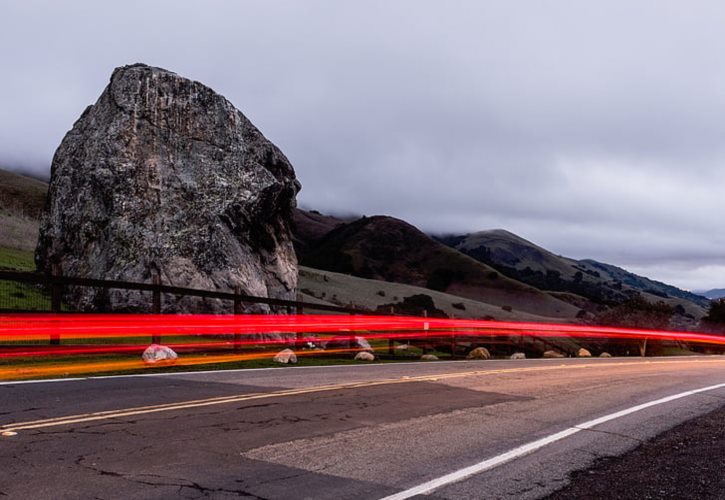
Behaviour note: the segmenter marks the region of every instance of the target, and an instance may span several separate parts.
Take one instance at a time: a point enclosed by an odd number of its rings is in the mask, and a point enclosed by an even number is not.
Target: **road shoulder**
[[[548,500],[565,500],[586,498],[617,499],[629,498],[634,499],[654,498],[661,499],[677,499],[688,498],[709,499],[722,498],[725,487],[725,477],[722,473],[725,461],[725,405],[709,413],[679,425],[669,431],[646,442],[622,456],[599,458],[591,468],[573,473],[569,485],[547,497]]]

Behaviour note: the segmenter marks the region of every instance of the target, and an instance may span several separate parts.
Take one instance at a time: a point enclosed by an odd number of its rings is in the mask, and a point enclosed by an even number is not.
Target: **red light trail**
[[[327,341],[336,347],[361,335],[370,341],[384,340],[402,342],[415,341],[433,343],[464,339],[485,342],[496,337],[574,338],[596,340],[652,340],[677,341],[725,346],[725,337],[705,333],[562,324],[536,323],[389,316],[281,315],[137,315],[105,314],[0,314],[0,360],[5,366],[0,367],[0,379],[144,368],[146,364],[137,360],[86,362],[85,355],[139,354],[147,345],[152,336],[161,338],[164,344],[178,351],[208,351],[233,348],[304,347],[308,341],[318,345]],[[188,365],[270,358],[273,352],[236,353],[183,357],[174,364]],[[78,357],[60,366],[29,366],[26,358],[68,357]],[[28,345],[32,343],[47,342],[51,337],[61,340],[60,346]],[[326,349],[323,353],[348,353],[360,350],[356,349]],[[315,355],[318,351],[299,349],[297,355]],[[10,361],[22,358],[27,366],[13,366]]]

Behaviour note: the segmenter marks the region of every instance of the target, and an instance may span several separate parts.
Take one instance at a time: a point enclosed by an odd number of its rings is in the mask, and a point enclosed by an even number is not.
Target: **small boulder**
[[[577,353],[577,357],[591,357],[592,355],[590,351],[584,348],[580,348]]]
[[[297,363],[297,357],[295,352],[288,348],[281,351],[274,356],[273,361],[277,363],[286,364],[292,364]]]
[[[519,352],[515,352],[517,353],[513,353],[510,357],[510,359],[515,360],[522,359],[526,359],[526,357],[525,353]]]
[[[467,359],[472,360],[474,359],[485,360],[491,359],[491,355],[489,351],[484,347],[479,347],[474,349],[467,355]]]
[[[373,361],[375,360],[375,356],[369,352],[365,351],[362,351],[357,353],[354,359],[360,361]]]
[[[613,356],[607,352],[602,352],[599,357],[602,358],[610,358]]]
[[[431,354],[423,354],[420,359],[424,361],[435,361],[440,359],[436,356]]]
[[[179,358],[176,352],[170,348],[166,346],[155,344],[151,344],[143,351],[142,358],[145,363],[152,364],[160,362],[173,362]]]
[[[400,344],[395,346],[395,350],[406,351],[410,349],[410,345],[408,344]]]
[[[548,350],[543,353],[543,357],[546,358],[563,358],[566,356],[565,355],[557,351],[553,350]]]

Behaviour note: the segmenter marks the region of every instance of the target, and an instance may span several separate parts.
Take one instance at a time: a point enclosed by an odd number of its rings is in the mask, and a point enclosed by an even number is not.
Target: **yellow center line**
[[[234,395],[156,405],[104,411],[7,424],[0,427],[0,432],[12,432],[111,419],[177,410],[263,399],[284,397],[307,394],[406,383],[490,375],[546,371],[566,369],[583,369],[595,367],[601,368],[605,367],[610,368],[626,366],[636,367],[667,364],[699,363],[704,364],[725,363],[725,359],[700,359],[696,360],[687,360],[599,363],[575,364],[576,365],[560,364],[549,366],[526,367],[468,371],[416,376],[405,376],[400,378],[316,386],[305,388],[291,389],[269,392]]]

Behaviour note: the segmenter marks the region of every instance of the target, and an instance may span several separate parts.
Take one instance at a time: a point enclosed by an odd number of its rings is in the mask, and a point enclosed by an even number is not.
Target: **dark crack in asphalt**
[[[625,434],[609,431],[598,429],[575,427],[574,427],[583,431],[610,435],[637,442],[641,443],[645,442],[643,440],[636,437]]]
[[[243,489],[237,488],[209,487],[188,479],[180,478],[148,473],[140,474],[127,474],[106,470],[92,465],[84,464],[85,456],[80,456],[75,460],[75,464],[98,475],[115,477],[144,486],[157,487],[177,487],[177,495],[189,498],[199,498],[199,495],[204,496],[214,495],[224,493],[254,500],[268,500],[267,498],[259,496]],[[200,494],[190,497],[185,494],[183,490],[188,490]]]

